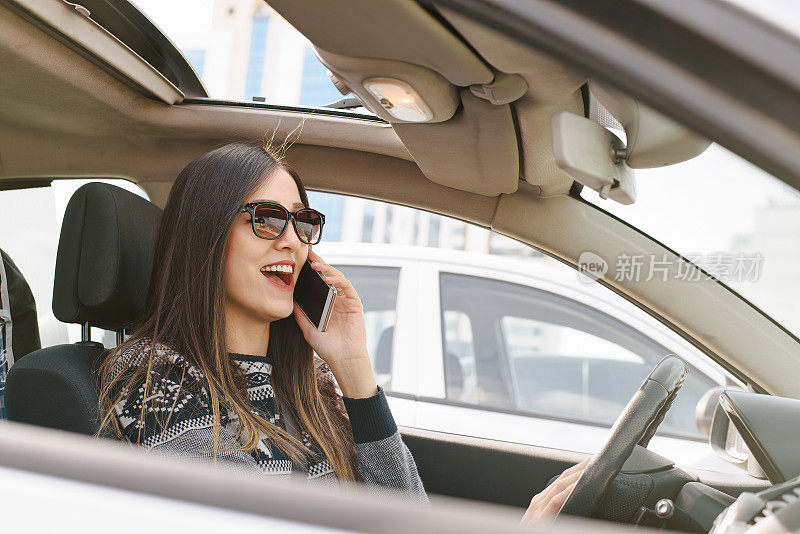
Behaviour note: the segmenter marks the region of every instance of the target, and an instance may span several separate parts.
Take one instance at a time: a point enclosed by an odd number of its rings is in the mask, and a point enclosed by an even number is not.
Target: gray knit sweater
[[[146,400],[144,380],[121,392],[121,400],[114,408],[126,440],[139,444],[147,450],[173,458],[198,462],[207,465],[211,464],[213,445],[213,420],[210,401],[202,373],[166,345],[157,345],[153,358]],[[236,439],[239,424],[235,414],[221,407],[221,418],[217,467],[239,471],[253,471],[283,478],[301,473],[310,483],[338,484],[335,473],[310,434],[300,427],[289,409],[283,406],[276,408],[275,395],[270,382],[272,367],[268,357],[233,354],[229,355],[243,373],[247,382],[251,409],[271,423],[286,429],[306,446],[306,465],[296,464],[263,434],[255,451],[242,451],[240,441]],[[364,482],[402,492],[415,501],[426,504],[428,500],[411,453],[403,442],[388,406],[383,390],[379,387],[376,395],[363,399],[342,398],[351,426],[356,452],[358,470]],[[112,378],[128,372],[149,358],[149,345],[143,341],[134,345],[121,356],[112,370]],[[319,380],[335,380],[329,366],[315,356]]]

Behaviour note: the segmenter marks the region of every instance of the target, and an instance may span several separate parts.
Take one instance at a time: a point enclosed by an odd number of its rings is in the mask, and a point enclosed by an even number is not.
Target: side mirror
[[[710,430],[709,443],[715,454],[732,464],[746,471],[751,476],[762,479],[770,479],[775,483],[776,479],[768,477],[756,459],[742,436],[732,422],[729,413],[731,409],[730,405],[729,394],[742,393],[741,388],[714,388],[706,394],[716,392],[715,398],[717,399]]]
[[[718,386],[710,389],[701,397],[697,404],[695,412],[695,419],[696,425],[701,434],[707,438],[710,438],[713,418],[719,402],[719,396],[726,388],[722,386]]]

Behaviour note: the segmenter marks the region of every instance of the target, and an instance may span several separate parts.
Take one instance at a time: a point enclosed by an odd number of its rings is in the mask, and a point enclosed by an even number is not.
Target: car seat
[[[0,248],[0,419],[5,419],[6,415],[4,397],[4,388],[7,371],[14,363],[25,355],[41,347],[37,315],[34,297],[28,284],[21,272],[8,254]]]
[[[33,351],[11,368],[7,378],[5,396],[7,415],[10,420],[87,434],[95,434],[99,427],[97,366],[107,352],[101,343],[91,341],[89,335],[91,326],[117,331],[117,343],[121,342],[124,329],[132,327],[144,312],[151,273],[156,239],[162,212],[158,207],[139,196],[111,184],[89,183],[78,189],[71,198],[66,208],[57,252],[53,299],[53,313],[61,322],[82,324],[82,342],[58,345]]]
[[[29,285],[19,269],[9,255],[0,248],[0,257],[2,261],[0,265],[0,318],[5,322],[6,338],[6,357],[9,366],[27,354],[42,347],[41,345],[35,300]]]

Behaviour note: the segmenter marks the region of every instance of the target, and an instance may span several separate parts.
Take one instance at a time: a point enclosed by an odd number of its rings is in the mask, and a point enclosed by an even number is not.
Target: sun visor
[[[412,155],[415,161],[427,178],[439,184],[478,194],[492,196],[516,192],[519,181],[519,150],[510,105],[495,105],[475,96],[467,89],[463,89],[460,94],[463,108],[447,122],[434,124],[419,124],[399,123],[393,125],[396,133]]]
[[[333,54],[355,58],[377,58],[418,65],[440,74],[453,85],[463,87],[475,84],[491,83],[493,76],[492,72],[471,50],[429,13],[415,2],[404,0],[316,0],[312,3],[295,0],[266,0],[269,5],[318,47]]]
[[[632,98],[593,81],[589,81],[590,95],[605,108],[623,126],[627,139],[625,162],[629,168],[655,168],[680,163],[696,157],[708,148],[710,141],[695,134],[674,121]]]
[[[437,10],[472,46],[488,64],[503,73],[520,77],[527,86],[527,91],[513,102],[513,110],[516,115],[522,154],[521,163],[521,176],[529,183],[535,186],[539,195],[546,196],[568,193],[574,179],[556,165],[554,158],[550,119],[554,113],[565,111],[582,115],[584,108],[580,87],[585,83],[586,78],[549,57],[517,42],[506,35],[444,7],[437,5]]]

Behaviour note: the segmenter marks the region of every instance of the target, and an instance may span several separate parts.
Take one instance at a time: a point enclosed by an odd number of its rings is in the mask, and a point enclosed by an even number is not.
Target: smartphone
[[[304,314],[318,330],[322,332],[326,331],[336,295],[336,291],[334,287],[327,284],[319,273],[311,267],[307,260],[302,267],[293,291],[294,300]]]

